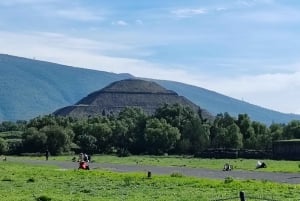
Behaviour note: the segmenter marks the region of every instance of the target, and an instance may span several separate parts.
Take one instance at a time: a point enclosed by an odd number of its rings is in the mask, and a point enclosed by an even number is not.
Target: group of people
[[[256,169],[262,168],[266,168],[267,166],[265,162],[257,161]],[[231,171],[233,169],[232,165],[228,164],[230,163],[225,163],[223,169],[223,171]]]
[[[79,168],[77,169],[81,169],[88,170],[91,168],[89,168],[90,156],[85,153],[80,153],[78,158],[77,162],[79,162]]]

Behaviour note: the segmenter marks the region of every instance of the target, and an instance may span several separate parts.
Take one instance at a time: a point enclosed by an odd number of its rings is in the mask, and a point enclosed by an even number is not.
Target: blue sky
[[[9,54],[86,68],[118,73],[130,73],[136,76],[179,81],[213,90],[226,95],[274,110],[289,113],[300,113],[300,58],[300,1],[290,0],[190,0],[183,1],[175,0],[113,0],[109,1],[99,0],[9,0],[0,2],[0,53]]]

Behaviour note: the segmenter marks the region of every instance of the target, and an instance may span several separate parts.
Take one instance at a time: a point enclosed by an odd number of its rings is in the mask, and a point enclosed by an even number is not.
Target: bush
[[[44,196],[40,196],[36,198],[36,201],[51,201],[52,199],[50,197]]]
[[[35,179],[33,178],[29,178],[27,181],[27,183],[31,183],[35,182]]]
[[[182,177],[184,176],[180,173],[176,172],[175,173],[171,173],[170,177],[171,176],[172,177],[176,177],[179,178],[177,177]]]
[[[125,177],[124,180],[124,184],[125,186],[129,186],[131,184],[132,180],[132,178],[130,177]]]
[[[234,181],[232,177],[226,177],[224,181],[225,185],[226,184],[230,183]]]

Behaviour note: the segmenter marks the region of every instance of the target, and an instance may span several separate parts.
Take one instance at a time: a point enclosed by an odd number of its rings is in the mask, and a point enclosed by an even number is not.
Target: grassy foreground
[[[222,198],[234,197],[238,196],[239,191],[244,191],[248,196],[257,197],[264,197],[276,200],[299,200],[300,196],[300,185],[278,184],[265,181],[256,181],[252,180],[238,181],[228,177],[224,180],[219,180],[203,179],[187,177],[175,173],[171,175],[161,176],[154,175],[149,179],[145,173],[122,173],[112,172],[105,170],[96,170],[86,171],[57,169],[57,167],[45,167],[33,166],[10,162],[0,162],[0,200],[7,201],[30,201],[39,200],[44,201],[48,200],[55,201],[80,201],[84,200],[89,201],[116,201],[120,200],[141,201],[139,200],[148,201],[152,200],[165,201],[207,201]]]

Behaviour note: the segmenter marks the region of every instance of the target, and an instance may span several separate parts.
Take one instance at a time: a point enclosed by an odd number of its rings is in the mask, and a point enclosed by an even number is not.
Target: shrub
[[[124,184],[125,186],[129,186],[131,184],[132,180],[132,178],[127,176],[127,177],[124,178]]]
[[[173,174],[172,172],[170,176],[173,177],[183,177],[182,173],[174,172]]]
[[[36,198],[36,201],[49,201],[53,200],[49,197],[42,195],[44,196],[40,196]]]
[[[27,183],[31,183],[35,182],[35,179],[33,178],[29,178],[27,181]]]
[[[224,181],[225,185],[226,184],[233,182],[233,178],[231,177],[226,177]]]

